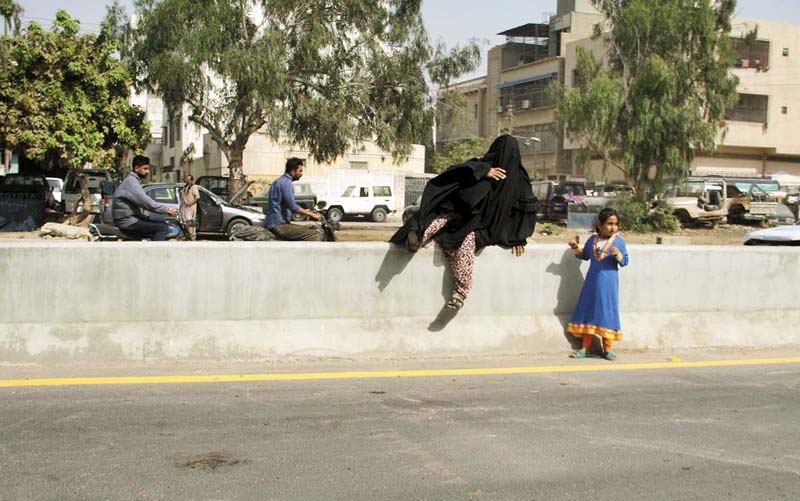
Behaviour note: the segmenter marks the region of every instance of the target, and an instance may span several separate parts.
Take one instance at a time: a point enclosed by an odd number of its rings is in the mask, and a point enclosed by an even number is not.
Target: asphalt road
[[[211,372],[194,367],[127,369],[121,373],[157,378],[124,385],[109,379],[102,385],[20,387],[8,378],[54,376],[54,371],[7,367],[0,370],[0,403],[0,499],[278,499],[282,500],[377,499],[494,499],[503,500],[602,499],[800,499],[800,359],[732,366],[632,365],[630,370],[606,370],[648,361],[631,355],[614,364],[600,360],[502,358],[477,361],[359,363],[218,366]],[[160,376],[274,373],[326,373],[331,379],[307,380],[292,376],[282,381],[156,383]],[[390,374],[327,374],[346,370],[453,369],[459,367],[530,367],[528,374],[498,374],[490,370],[468,376],[454,371],[408,378]],[[75,369],[61,374],[101,375],[121,372],[112,368]],[[574,372],[589,366],[601,370]],[[694,360],[709,358],[695,353]]]

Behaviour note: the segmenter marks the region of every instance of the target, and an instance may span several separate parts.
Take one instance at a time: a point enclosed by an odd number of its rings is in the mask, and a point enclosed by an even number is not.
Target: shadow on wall
[[[567,333],[566,329],[576,305],[584,282],[584,276],[580,268],[582,261],[576,258],[573,250],[565,250],[559,263],[552,263],[546,268],[547,272],[560,278],[557,294],[557,301],[554,312],[562,325],[564,336],[573,349],[581,348],[581,340]],[[595,349],[594,342],[601,344],[596,338],[592,345]]]
[[[380,292],[384,291],[395,277],[403,272],[415,254],[398,245],[392,245],[390,249],[386,254],[375,277]],[[443,304],[447,302],[451,297],[453,285],[453,276],[449,266],[446,266],[446,259],[441,249],[435,248],[433,256],[433,266],[444,268],[441,292]],[[455,317],[458,311],[443,307],[427,329],[432,332],[442,331]]]

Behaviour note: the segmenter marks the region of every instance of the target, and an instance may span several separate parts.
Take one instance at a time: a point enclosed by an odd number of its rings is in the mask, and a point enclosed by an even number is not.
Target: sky
[[[490,47],[504,42],[504,38],[495,34],[524,23],[545,21],[556,9],[557,0],[423,0],[423,15],[429,35],[435,41],[441,41],[450,46],[467,43],[471,39],[477,39],[483,46],[484,54]],[[58,9],[62,9],[81,21],[82,28],[87,31],[96,31],[105,14],[105,7],[112,0],[17,0],[24,9],[24,22],[35,20],[46,27],[52,22]],[[736,16],[755,20],[776,21],[800,25],[800,0],[739,0]],[[132,13],[132,0],[120,0],[123,5]],[[485,59],[475,74],[485,74]]]

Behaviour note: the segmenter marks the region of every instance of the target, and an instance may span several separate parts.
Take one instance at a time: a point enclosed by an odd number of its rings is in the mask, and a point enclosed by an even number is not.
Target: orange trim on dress
[[[622,332],[604,328],[598,326],[587,324],[576,324],[570,322],[567,327],[567,332],[576,337],[582,337],[585,335],[597,335],[604,338],[616,341],[622,340]]]

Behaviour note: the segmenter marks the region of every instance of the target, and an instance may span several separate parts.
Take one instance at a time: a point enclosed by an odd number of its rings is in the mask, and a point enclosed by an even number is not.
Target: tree
[[[105,25],[99,35],[79,35],[79,22],[59,10],[51,32],[31,22],[22,36],[4,40],[8,53],[8,61],[0,75],[0,114],[4,119],[0,124],[0,147],[21,151],[30,159],[39,161],[48,166],[78,167],[89,161],[99,166],[111,167],[125,150],[143,148],[149,139],[149,128],[142,109],[129,103],[131,79],[127,70],[114,56],[116,45]],[[89,203],[86,195],[83,203]]]
[[[485,138],[473,136],[463,138],[440,143],[439,149],[434,155],[431,163],[434,172],[441,173],[450,166],[460,164],[472,158],[479,158],[485,153],[493,140],[493,138]]]
[[[6,36],[18,33],[21,28],[21,18],[23,11],[22,7],[13,0],[0,0],[0,17],[3,17],[4,24],[3,27],[4,29],[3,34]]]
[[[578,49],[575,87],[570,89],[557,85],[550,89],[558,109],[557,120],[570,138],[579,142],[604,161],[604,165],[621,169],[628,181],[639,191],[660,185],[665,177],[683,178],[697,151],[712,151],[727,110],[736,105],[738,79],[729,72],[732,65],[731,17],[736,5],[735,0],[698,1],[694,0],[593,0],[594,5],[607,17],[607,24],[595,26],[595,38],[602,38],[607,50],[607,66],[587,50]]]
[[[439,84],[476,66],[480,51],[476,44],[447,53],[442,46],[432,46],[427,37],[420,14],[421,0],[276,0],[245,1],[139,0],[137,6],[139,17],[130,52],[130,62],[139,82],[158,92],[172,114],[188,104],[189,120],[205,128],[228,160],[232,180],[241,179],[243,152],[252,133],[264,129],[274,141],[282,137],[309,149],[314,158],[324,161],[340,156],[361,140],[372,140],[398,158],[409,154],[413,142],[429,133],[432,127],[433,109],[429,83]]]

